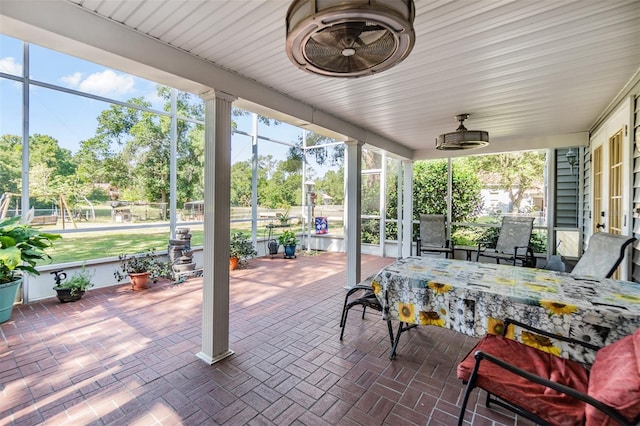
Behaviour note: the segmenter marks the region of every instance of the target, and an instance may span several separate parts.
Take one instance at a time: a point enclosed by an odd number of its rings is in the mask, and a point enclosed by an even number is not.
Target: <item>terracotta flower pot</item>
[[[238,268],[239,258],[235,257],[230,257],[229,260],[230,270],[235,270]]]
[[[129,275],[133,291],[146,289],[149,287],[147,286],[149,279],[149,275],[148,271],[143,273],[130,273]]]

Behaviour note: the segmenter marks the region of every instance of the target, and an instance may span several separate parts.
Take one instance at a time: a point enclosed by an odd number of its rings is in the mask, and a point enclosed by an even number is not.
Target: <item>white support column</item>
[[[22,182],[21,187],[21,223],[26,223],[27,219],[27,214],[30,209],[29,174],[30,153],[29,146],[30,124],[30,65],[29,44],[23,41],[23,56],[22,109],[22,136],[21,171]],[[22,301],[26,303],[30,302],[29,290],[30,282],[30,274],[24,274],[22,288]],[[63,210],[59,214],[64,215]]]
[[[196,356],[210,365],[234,354],[229,348],[229,266],[230,216],[231,126],[231,115],[232,103],[236,98],[226,93],[214,90],[201,95],[205,102],[205,183],[204,206],[204,258],[208,260],[204,262],[202,317],[202,350]]]
[[[171,90],[171,113],[170,117],[171,121],[170,134],[170,189],[169,206],[170,228],[170,238],[175,239],[177,204],[177,89],[173,88]]]
[[[258,188],[258,116],[256,113],[252,113],[252,185],[252,242],[255,248],[257,246],[257,236],[258,200],[257,196]]]
[[[453,183],[453,166],[451,157],[448,158],[447,177],[447,194],[446,198],[447,210],[446,215],[447,219],[446,235],[446,239],[449,240],[451,239],[451,235],[452,211],[452,205]],[[452,255],[455,257],[455,254]]]
[[[396,220],[397,222],[397,233],[396,237],[397,241],[396,252],[396,258],[401,259],[403,256],[403,248],[405,239],[404,236],[404,224],[402,218],[403,218],[404,200],[403,193],[404,173],[402,160],[398,159],[396,160],[397,178],[396,186],[397,206]]]
[[[346,284],[350,286],[357,284],[361,279],[361,186],[361,172],[362,150],[363,143],[355,140],[350,140],[345,142],[346,146],[345,159],[345,165],[346,169],[345,178],[345,216],[344,220],[345,226],[345,245],[347,256],[347,280]]]
[[[310,244],[310,238],[307,234],[308,224],[310,214],[306,213],[308,209],[306,207],[308,203],[307,187],[305,184],[307,181],[307,160],[306,162],[307,154],[307,131],[302,128],[302,151],[303,155],[302,170],[302,185],[301,206],[302,230],[301,247],[303,250],[307,249]]]
[[[547,255],[556,254],[555,248],[556,246],[555,222],[556,200],[556,196],[550,196],[550,194],[556,194],[556,185],[555,178],[557,171],[557,158],[555,149],[548,149],[546,153],[545,176],[544,175],[545,183],[546,215],[545,219],[547,227]]]
[[[388,195],[384,189],[386,188],[387,166],[387,160],[386,153],[381,153],[381,162],[382,164],[380,176],[380,194],[379,199],[380,211],[379,234],[380,248],[379,252],[381,257],[386,256],[386,214],[388,203]]]
[[[413,161],[404,160],[403,163],[403,172],[404,182],[402,195],[403,197],[403,208],[402,213],[403,229],[404,233],[403,237],[402,256],[407,257],[411,255],[412,253],[414,243],[413,242]]]

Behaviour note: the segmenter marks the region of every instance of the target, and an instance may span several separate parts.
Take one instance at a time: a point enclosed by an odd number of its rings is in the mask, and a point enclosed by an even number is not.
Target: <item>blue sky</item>
[[[34,45],[30,45],[30,75],[31,79],[120,101],[126,101],[134,97],[143,97],[152,103],[154,109],[162,110],[161,100],[156,97],[156,83],[112,69]],[[59,145],[74,152],[78,150],[80,142],[94,136],[97,123],[96,119],[103,110],[110,108],[108,103],[32,85],[30,91],[30,133],[50,135],[58,140]],[[0,134],[21,134],[22,117],[21,112],[21,85],[13,80],[0,79]],[[20,76],[23,68],[22,42],[0,34],[0,70],[5,73]],[[300,129],[283,123],[277,126],[269,126],[259,125],[259,134],[273,139],[286,142],[295,142],[301,133]],[[250,158],[251,148],[248,136],[235,135],[233,144],[232,161],[241,161]],[[286,155],[287,146],[261,142],[261,154]],[[235,118],[239,129],[251,133],[251,116]]]

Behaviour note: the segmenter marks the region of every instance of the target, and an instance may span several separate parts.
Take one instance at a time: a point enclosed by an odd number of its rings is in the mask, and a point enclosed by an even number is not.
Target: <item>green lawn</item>
[[[116,257],[121,254],[131,254],[142,253],[150,249],[158,251],[167,251],[169,235],[168,230],[146,229],[134,229],[130,231],[113,231],[87,232],[62,234],[62,239],[54,241],[53,247],[47,250],[54,264],[90,260],[111,257]],[[191,246],[200,246],[204,245],[204,231],[191,229]],[[231,232],[242,232],[250,236],[250,231],[245,227],[232,228]],[[282,232],[282,228],[275,228],[271,238],[276,238]],[[261,230],[257,233],[259,239],[268,237],[265,231]],[[295,232],[299,232],[297,228],[292,228]]]
[[[166,251],[168,245],[169,231],[160,231],[139,229],[126,232],[100,232],[69,234],[63,234],[63,238],[54,242],[53,247],[47,251],[55,264],[117,256],[121,254],[130,254],[141,253],[151,249],[159,251]],[[203,244],[204,236],[203,231],[192,230],[191,246],[199,246]]]

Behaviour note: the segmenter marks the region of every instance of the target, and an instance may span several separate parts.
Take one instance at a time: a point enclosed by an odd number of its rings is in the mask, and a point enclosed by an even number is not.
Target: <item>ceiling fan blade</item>
[[[336,47],[329,44],[319,43],[313,38],[314,37],[310,38],[305,46],[305,54],[309,59],[313,59],[315,61],[316,58],[329,57],[342,56],[341,53],[342,49]]]
[[[354,46],[358,42],[360,35],[366,27],[366,22],[347,22],[334,25],[330,27],[321,30],[313,34],[311,38],[320,44],[328,46],[334,46],[343,48],[349,48]]]
[[[388,33],[379,38],[374,43],[368,44],[357,49],[357,54],[366,57],[372,60],[380,60],[385,58],[393,54],[395,47],[395,41],[392,35]]]
[[[388,30],[378,25],[368,25],[361,33],[359,37],[360,45],[369,45],[376,42],[380,39],[386,35],[390,35]]]

